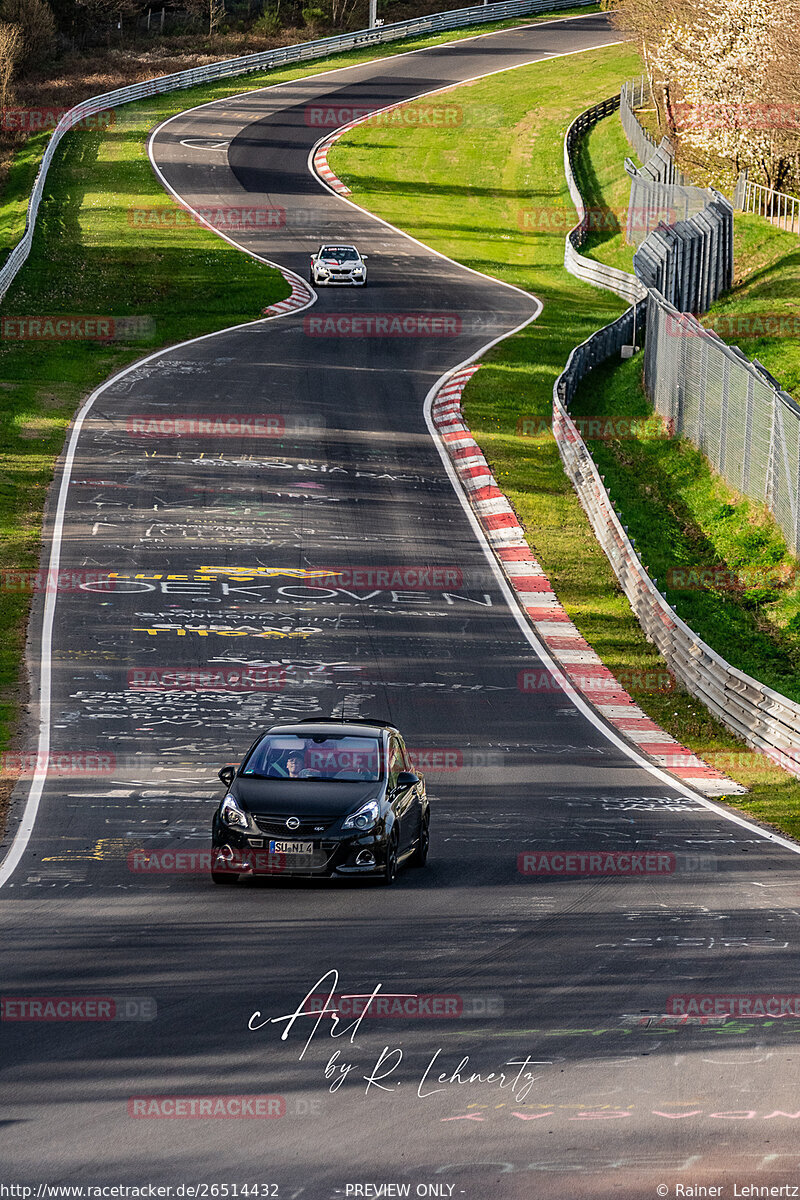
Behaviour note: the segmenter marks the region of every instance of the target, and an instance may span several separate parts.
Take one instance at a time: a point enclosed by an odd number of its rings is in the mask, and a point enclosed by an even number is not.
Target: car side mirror
[[[310,257],[311,261],[315,261],[317,257],[317,255],[315,254],[311,254]]]
[[[408,771],[403,771],[398,774],[397,781],[397,788],[409,788],[419,783],[419,778],[414,772]]]
[[[361,257],[362,261],[367,261],[367,260],[369,256],[365,254],[362,254]]]
[[[236,768],[230,765],[227,765],[220,769],[218,773],[218,777],[228,788],[232,784],[236,774]]]

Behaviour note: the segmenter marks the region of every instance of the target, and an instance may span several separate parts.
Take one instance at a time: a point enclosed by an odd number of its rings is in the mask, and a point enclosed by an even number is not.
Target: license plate
[[[292,854],[312,855],[313,851],[313,842],[285,841],[271,840],[269,844],[269,849],[270,853],[287,855]]]

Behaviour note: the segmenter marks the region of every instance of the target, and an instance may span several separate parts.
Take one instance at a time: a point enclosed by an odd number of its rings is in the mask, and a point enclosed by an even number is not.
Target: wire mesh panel
[[[749,360],[738,347],[727,345],[689,313],[679,311],[652,288],[647,301],[647,338],[644,365],[645,388],[655,408],[674,430],[696,444],[733,488],[770,508],[794,553],[800,551],[798,491],[800,472],[800,407],[772,381],[760,365]]]

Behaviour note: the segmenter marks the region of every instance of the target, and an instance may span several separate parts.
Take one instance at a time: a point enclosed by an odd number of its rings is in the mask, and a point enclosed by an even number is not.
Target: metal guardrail
[[[562,461],[592,527],[648,640],[656,646],[675,677],[725,725],[749,746],[764,753],[789,773],[800,777],[800,705],[730,665],[683,622],[646,571],[618,515],[595,464],[570,415],[569,406],[581,380],[591,369],[634,341],[634,330],[647,330],[648,350],[653,336],[650,326],[654,304],[661,310],[668,307],[662,296],[652,292],[619,318],[593,334],[573,350],[553,389],[553,430]],[[571,195],[577,191],[569,157],[565,151],[565,167]],[[601,286],[600,277],[586,279]],[[797,448],[800,457],[800,436]]]
[[[646,290],[634,275],[581,255],[578,250],[584,243],[591,226],[583,198],[574,176],[573,154],[576,143],[593,125],[616,110],[620,104],[620,99],[616,95],[582,112],[570,125],[564,138],[564,170],[570,194],[578,214],[578,223],[566,234],[564,263],[566,270],[574,276],[588,283],[611,290],[630,303],[646,297]]]
[[[750,213],[763,217],[783,230],[800,233],[800,198],[750,181],[743,170],[738,177],[733,201],[735,209],[744,213]]]
[[[235,58],[156,78],[89,98],[70,109],[57,124],[48,143],[29,200],[25,231],[0,270],[0,300],[3,297],[30,253],[37,215],[47,174],[61,139],[81,120],[124,104],[212,81],[325,57],[335,52],[382,44],[420,34],[430,34],[471,25],[593,4],[596,0],[497,0],[486,5],[472,6],[385,25],[379,28],[361,30]]]

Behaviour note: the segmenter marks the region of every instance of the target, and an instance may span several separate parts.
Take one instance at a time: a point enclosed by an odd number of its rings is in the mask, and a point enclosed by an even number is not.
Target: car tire
[[[211,870],[211,878],[212,882],[217,885],[232,885],[238,882],[238,874],[231,872],[222,872]]]
[[[426,865],[429,851],[430,839],[430,819],[427,813],[423,816],[420,829],[420,833],[417,845],[409,861],[411,866],[417,868],[421,868]]]
[[[238,873],[230,870],[216,870],[212,867],[210,874],[213,883],[217,885],[231,885],[237,883],[239,877]],[[221,853],[216,853],[214,861],[219,864]],[[225,846],[217,846],[213,849],[219,852],[225,849]]]
[[[379,877],[379,881],[382,886],[390,886],[394,883],[397,876],[398,864],[398,839],[396,833],[392,832],[389,836],[386,852],[386,859],[382,873]]]

